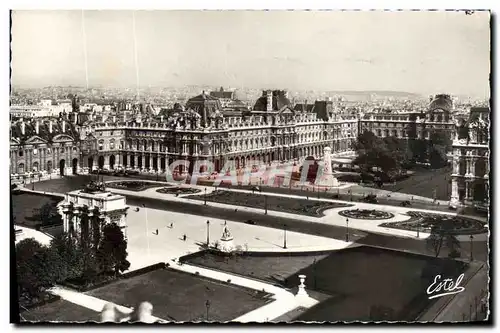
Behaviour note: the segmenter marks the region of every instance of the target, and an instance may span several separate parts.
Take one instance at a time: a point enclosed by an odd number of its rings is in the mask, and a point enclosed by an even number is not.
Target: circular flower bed
[[[169,194],[179,195],[186,194],[194,194],[199,193],[202,191],[200,190],[195,188],[185,187],[166,187],[157,190],[158,193]]]
[[[106,187],[118,189],[120,189],[132,191],[141,191],[145,190],[149,188],[163,186],[169,186],[168,184],[162,183],[156,183],[144,181],[120,181],[116,182],[112,182],[106,183]]]
[[[359,219],[380,220],[387,219],[394,217],[394,214],[388,212],[376,210],[358,209],[353,209],[351,210],[344,210],[339,212],[339,216],[340,215],[348,218]]]
[[[438,214],[410,211],[405,214],[411,216],[410,220],[400,222],[386,223],[381,224],[380,226],[385,227],[405,230],[416,231],[417,229],[423,232],[431,233],[433,229],[442,227],[447,233],[457,235],[467,235],[483,233],[487,232],[487,228],[486,223],[473,219],[454,215]]]

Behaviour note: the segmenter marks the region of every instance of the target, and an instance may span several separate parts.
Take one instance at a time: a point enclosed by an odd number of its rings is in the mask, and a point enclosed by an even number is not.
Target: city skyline
[[[399,12],[279,11],[77,11],[12,11],[12,85],[25,87],[61,86],[111,86],[115,87],[178,86],[206,85],[231,87],[266,88],[282,87],[288,89],[336,91],[402,91],[426,95],[430,93],[444,92],[481,98],[489,97],[490,47],[489,12],[475,12],[472,16],[461,12]]]

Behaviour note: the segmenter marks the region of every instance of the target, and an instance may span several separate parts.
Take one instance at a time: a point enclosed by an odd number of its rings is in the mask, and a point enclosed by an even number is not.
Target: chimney
[[[272,105],[273,100],[272,91],[270,90],[269,89],[266,93],[267,101],[266,110],[268,111],[272,111],[273,106]]]
[[[21,131],[22,135],[25,135],[25,123],[23,120],[21,123]]]
[[[62,122],[62,133],[65,133],[66,126],[66,122],[64,119]]]
[[[52,120],[50,120],[49,123],[49,133],[52,133],[53,131],[52,124]]]
[[[160,122],[163,123],[163,118],[164,120],[163,114],[160,118]]]
[[[124,111],[123,116],[123,122],[127,123],[126,122],[126,114]]]
[[[112,120],[113,118],[113,123],[116,123],[116,116],[113,116]]]
[[[36,120],[35,130],[37,135],[39,134],[39,122],[40,121]]]
[[[78,113],[74,112],[76,113],[73,113],[74,117],[74,124],[76,125],[78,121]]]

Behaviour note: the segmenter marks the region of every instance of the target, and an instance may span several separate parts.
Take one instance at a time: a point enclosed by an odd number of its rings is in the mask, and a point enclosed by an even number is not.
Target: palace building
[[[453,159],[452,188],[450,202],[450,206],[456,207],[462,204],[469,205],[474,205],[481,208],[489,207],[489,139],[490,109],[482,107],[472,107],[468,120],[464,120],[457,121],[457,130],[453,142]]]
[[[81,161],[80,140],[80,135],[77,127],[71,122],[64,118],[35,118],[27,119],[22,118],[11,122],[10,153],[10,170],[11,174],[23,174],[31,172],[45,171],[49,173],[57,173],[61,175],[77,174],[80,170]]]
[[[58,118],[43,118],[28,121],[21,119],[11,122],[11,174],[18,174],[42,170],[67,175],[98,169],[132,168],[137,170],[163,172],[175,161],[187,161],[191,169],[197,162],[206,161],[213,163],[215,171],[220,172],[226,164],[232,168],[246,167],[251,160],[253,164],[266,165],[285,163],[301,163],[306,157],[320,159],[325,147],[330,147],[333,156],[354,155],[352,147],[359,133],[368,129],[378,136],[395,136],[399,138],[420,138],[428,141],[431,131],[445,131],[447,136],[454,137],[455,127],[452,119],[453,103],[449,95],[437,95],[431,99],[427,110],[420,112],[375,112],[363,113],[355,109],[343,109],[329,99],[293,105],[285,90],[265,90],[250,109],[231,92],[226,92],[222,90],[210,93],[204,92],[188,100],[185,105],[175,104],[173,108],[156,114],[139,109],[99,114],[82,112],[65,114]],[[187,163],[178,167],[178,172],[193,171],[186,168]]]

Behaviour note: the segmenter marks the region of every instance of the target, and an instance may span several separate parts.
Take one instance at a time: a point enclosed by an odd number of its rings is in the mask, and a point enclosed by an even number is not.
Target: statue
[[[335,187],[339,185],[337,179],[333,175],[331,157],[331,149],[328,147],[324,147],[323,167],[320,172],[315,181],[315,185],[322,186],[331,187]]]
[[[229,239],[233,239],[226,225],[224,228],[224,229],[222,237],[222,239],[229,240]]]

